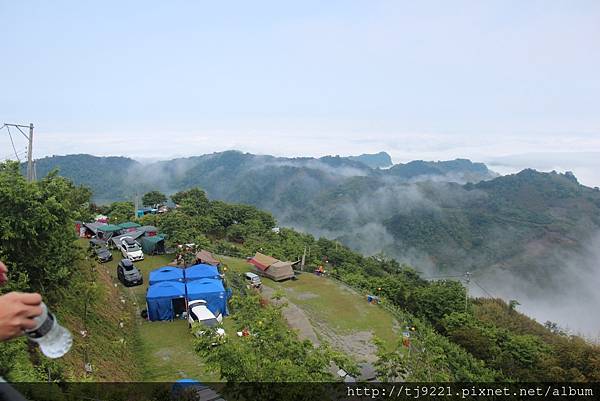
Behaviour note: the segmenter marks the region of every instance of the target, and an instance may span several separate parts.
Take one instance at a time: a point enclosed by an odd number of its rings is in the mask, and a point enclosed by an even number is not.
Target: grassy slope
[[[268,279],[263,279],[263,284],[276,289],[282,289],[289,300],[304,310],[312,322],[331,331],[336,335],[343,336],[355,333],[372,331],[373,335],[379,337],[390,348],[399,340],[395,328],[395,318],[383,308],[368,304],[365,297],[359,295],[334,281],[311,274],[306,273],[299,276],[299,280],[276,283]],[[250,265],[244,260],[228,257],[221,258],[230,269],[240,272],[250,271]]]
[[[135,342],[135,328],[132,323],[134,317],[128,305],[118,302],[119,290],[112,285],[112,278],[104,268],[89,260],[82,260],[75,267],[75,284],[64,291],[64,300],[54,310],[60,321],[72,332],[74,341],[71,351],[58,361],[64,369],[68,379],[75,381],[85,380],[100,381],[136,381],[141,379],[139,361],[131,345]],[[90,362],[94,371],[87,375],[84,370],[85,362]],[[87,247],[87,241],[80,240],[77,244]],[[80,333],[84,330],[88,331],[85,336]],[[87,315],[86,314],[86,299],[88,300]],[[119,327],[123,321],[123,328]]]
[[[109,269],[112,278],[129,304],[135,315],[136,338],[135,347],[136,354],[139,359],[140,375],[143,381],[172,381],[184,378],[192,378],[202,381],[215,381],[219,379],[206,371],[199,357],[194,351],[193,337],[188,329],[187,322],[182,320],[171,322],[149,322],[141,318],[138,311],[145,308],[145,297],[148,284],[148,275],[151,270],[168,264],[172,259],[170,255],[152,256],[146,256],[146,260],[134,263],[142,272],[144,276],[144,284],[140,286],[125,288],[118,281],[116,275],[116,267],[120,257],[120,252],[113,252],[114,260],[104,265]]]
[[[147,322],[139,316],[139,310],[144,309],[149,271],[170,262],[170,256],[153,256],[135,264],[144,274],[144,285],[130,288],[123,287],[116,278],[116,266],[121,255],[115,251],[113,261],[100,265],[92,261],[82,261],[78,267],[78,280],[85,282],[96,282],[95,290],[89,298],[96,300],[88,307],[87,324],[83,323],[85,291],[78,289],[72,291],[65,302],[56,310],[57,314],[74,335],[74,349],[61,361],[72,380],[114,381],[169,381],[184,378],[193,378],[203,381],[218,381],[218,376],[206,371],[201,360],[194,352],[193,339],[185,321],[165,322]],[[276,283],[265,280],[265,284],[272,288],[284,290],[289,300],[304,310],[312,321],[338,335],[346,335],[358,332],[370,331],[390,346],[397,340],[394,325],[394,318],[384,309],[367,304],[363,298],[332,281],[309,274],[303,274],[299,280]],[[227,266],[234,271],[247,271],[250,267],[244,260],[224,257]],[[86,376],[83,370],[84,360],[90,361],[94,369],[92,374]],[[227,331],[233,334],[233,329],[226,318],[225,326]],[[85,329],[89,332],[85,338],[79,332]],[[86,247],[87,241],[79,241],[80,245]]]

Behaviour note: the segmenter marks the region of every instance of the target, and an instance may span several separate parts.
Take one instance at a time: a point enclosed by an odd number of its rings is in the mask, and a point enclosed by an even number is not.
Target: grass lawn
[[[395,319],[389,312],[378,306],[367,303],[365,294],[361,296],[335,281],[309,273],[303,273],[294,281],[290,280],[278,283],[263,277],[263,284],[272,288],[284,290],[287,298],[296,305],[303,309],[311,320],[326,326],[336,334],[341,335],[370,331],[375,336],[379,338],[389,347],[394,347],[398,339],[398,334],[394,328]],[[223,260],[228,268],[235,272],[243,272],[252,270],[250,266],[245,260],[227,257],[222,257]]]
[[[206,382],[219,381],[218,377],[205,371],[200,356],[194,353],[193,337],[188,328],[187,320],[177,320],[172,322],[153,322],[143,321],[139,327],[140,342],[139,347],[140,354],[144,354],[144,359],[142,375],[146,381],[173,381],[184,378],[191,378]]]
[[[200,358],[194,351],[193,339],[186,320],[178,320],[171,322],[150,322],[142,319],[136,310],[137,336],[134,347],[140,362],[141,376],[143,381],[173,381],[183,378],[191,378],[206,382],[218,381],[218,377],[206,371]],[[173,260],[173,255],[145,256],[145,260],[135,262],[135,266],[140,269],[144,277],[144,285],[126,288],[116,279],[116,268],[121,256],[120,252],[113,250],[113,260],[103,265],[110,273],[125,298],[131,303],[133,308],[141,310],[146,308],[145,297],[148,285],[148,276],[150,271],[159,267],[164,266]],[[133,305],[134,299],[137,305]]]

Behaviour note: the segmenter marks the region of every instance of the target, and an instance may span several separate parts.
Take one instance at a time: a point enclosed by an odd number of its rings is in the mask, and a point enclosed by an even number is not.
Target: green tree
[[[460,282],[441,280],[429,284],[425,286],[416,288],[409,297],[411,311],[420,317],[424,317],[437,327],[440,327],[440,321],[448,314],[465,310],[466,289]]]
[[[109,220],[111,224],[118,224],[132,220],[134,217],[134,204],[131,202],[125,201],[123,202],[115,202],[111,204],[108,212]]]
[[[89,211],[89,190],[75,186],[69,181],[52,172],[38,182],[27,182],[20,172],[18,163],[9,162],[0,164],[0,260],[4,261],[9,268],[10,280],[8,286],[0,288],[0,294],[6,291],[36,291],[41,293],[46,303],[52,306],[58,304],[65,288],[69,288],[73,281],[73,265],[82,256],[80,249],[73,243],[76,239],[74,227],[74,219],[85,219]],[[22,338],[13,341],[0,343],[0,375],[15,381],[44,381],[50,371],[54,373],[59,372],[56,363],[43,358],[34,365],[30,356],[27,342]],[[53,377],[61,377],[59,373]]]
[[[171,196],[172,201],[188,216],[193,216],[205,214],[207,213],[209,206],[209,201],[204,191],[199,188],[193,188],[186,191],[181,191],[176,193]]]
[[[143,195],[142,200],[142,204],[145,206],[151,206],[159,204],[164,204],[167,200],[167,196],[159,191],[154,190]]]
[[[71,182],[59,176],[54,172],[38,182],[27,182],[20,173],[18,163],[5,163],[0,165],[0,247],[0,258],[6,262],[10,269],[11,281],[17,285],[43,292],[48,296],[52,296],[54,290],[67,284],[71,274],[71,267],[79,255],[79,249],[73,246],[73,242],[76,238],[74,228],[74,218],[85,215],[86,203],[83,197],[85,192],[73,186]]]

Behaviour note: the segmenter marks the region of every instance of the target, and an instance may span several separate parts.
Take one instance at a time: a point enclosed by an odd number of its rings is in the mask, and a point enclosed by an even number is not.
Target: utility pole
[[[471,273],[467,271],[465,274],[466,287],[465,296],[465,314],[467,311],[468,297],[469,291],[469,285],[471,280],[470,275],[471,277]]]
[[[307,249],[305,245],[303,255],[302,254],[301,271],[305,270],[304,269],[305,264],[306,256]]]
[[[29,127],[28,148],[28,152],[27,173],[27,177],[30,182],[34,180],[33,161],[32,153],[33,139],[33,134],[34,128],[33,123],[30,123]]]
[[[28,125],[12,124],[4,123],[4,126],[17,128],[20,132],[28,141],[27,158],[27,177],[28,181],[35,181],[35,176],[33,162],[33,143],[34,127],[33,122]],[[29,134],[25,133],[22,128],[29,128]],[[12,142],[12,136],[11,139]]]

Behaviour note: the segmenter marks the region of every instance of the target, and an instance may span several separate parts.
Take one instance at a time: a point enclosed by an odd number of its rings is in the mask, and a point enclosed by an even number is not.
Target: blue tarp
[[[165,320],[172,320],[174,317],[173,305],[172,300],[180,298],[185,298],[185,286],[183,283],[170,281],[164,281],[150,286],[147,291],[146,299],[147,301],[148,316],[150,321]]]
[[[149,286],[161,282],[169,281],[182,282],[184,281],[184,277],[182,269],[176,267],[170,266],[164,266],[157,269],[150,271],[149,276]]]
[[[188,302],[194,300],[203,300],[207,302],[208,309],[216,315],[220,313],[224,316],[228,316],[227,305],[227,300],[230,294],[230,291],[226,291],[221,280],[211,279],[201,279],[188,282],[186,285],[187,289],[187,296]]]
[[[219,279],[221,278],[217,267],[207,264],[196,264],[185,269],[184,274],[186,282],[202,279],[204,278]]]

